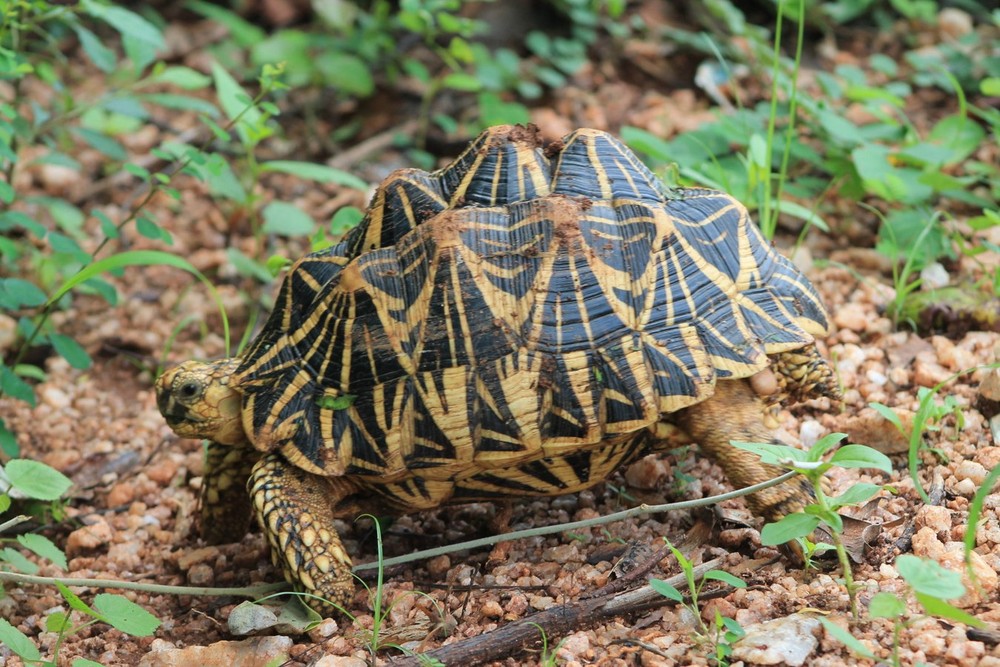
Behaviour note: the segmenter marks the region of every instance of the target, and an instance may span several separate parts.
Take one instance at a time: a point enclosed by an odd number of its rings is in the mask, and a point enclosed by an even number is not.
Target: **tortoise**
[[[252,513],[268,538],[275,563],[319,612],[347,602],[354,592],[350,561],[333,523],[366,511],[410,513],[452,503],[571,493],[592,486],[641,456],[685,440],[698,442],[737,488],[764,481],[780,473],[729,441],[775,441],[766,423],[773,398],[761,397],[750,383],[763,372],[777,376],[780,396],[796,399],[838,395],[831,368],[816,350],[814,337],[828,332],[826,308],[805,276],[766,242],[738,200],[708,188],[667,188],[621,141],[602,131],[581,129],[545,147],[533,127],[501,126],[485,130],[453,163],[438,171],[398,170],[378,187],[364,218],[340,243],[297,260],[285,277],[269,320],[241,356],[210,362],[188,361],[165,372],[155,384],[159,409],[176,435],[209,440],[202,494],[202,532],[211,542],[236,541],[245,533]],[[812,501],[807,483],[791,480],[748,497],[751,512],[777,519]]]

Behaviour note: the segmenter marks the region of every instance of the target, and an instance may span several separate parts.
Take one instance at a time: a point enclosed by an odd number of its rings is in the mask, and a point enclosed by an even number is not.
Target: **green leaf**
[[[16,570],[24,574],[33,575],[39,571],[39,567],[18,551],[8,547],[0,550],[0,561],[6,562]]]
[[[954,606],[935,596],[919,593],[914,593],[917,600],[928,614],[966,624],[975,627],[986,627],[986,624],[981,620]]]
[[[10,204],[16,198],[16,194],[12,186],[8,183],[4,181],[0,181],[0,201],[6,204]]]
[[[681,593],[672,585],[660,579],[654,578],[649,578],[649,584],[652,589],[661,595],[671,600],[678,602],[683,603],[684,599]]]
[[[140,99],[165,108],[192,111],[213,118],[219,117],[220,113],[217,107],[208,101],[198,98],[184,95],[169,93],[148,93],[140,96]]]
[[[225,26],[239,46],[249,48],[262,41],[266,38],[266,34],[262,29],[243,19],[232,11],[217,5],[199,0],[191,0],[183,6]]]
[[[32,406],[36,405],[36,400],[34,389],[11,369],[5,365],[0,365],[0,393],[25,402]]]
[[[733,441],[731,444],[736,447],[758,455],[763,463],[771,465],[780,465],[785,466],[787,460],[791,460],[795,462],[808,462],[808,456],[806,452],[797,448],[788,446],[769,443],[753,443]]]
[[[50,632],[60,633],[68,630],[71,626],[69,615],[63,612],[55,612],[46,617],[46,629]]]
[[[53,333],[49,335],[49,339],[58,354],[64,358],[73,368],[84,370],[91,366],[92,361],[85,349],[70,337],[61,334]]]
[[[980,81],[980,91],[984,96],[995,97],[1000,96],[1000,77],[987,77]]]
[[[364,213],[354,206],[348,206],[338,209],[334,214],[329,225],[331,233],[337,236],[342,235],[360,223],[364,216]]]
[[[218,63],[213,63],[212,72],[219,101],[228,119],[236,122],[236,128],[244,145],[251,145],[257,141],[254,130],[263,124],[263,117],[260,111],[254,106],[252,97],[248,95],[236,80]]]
[[[12,300],[15,305],[10,309],[15,309],[23,306],[32,307],[38,306],[45,303],[45,293],[32,283],[18,278],[7,278],[0,280],[0,289],[5,297]]]
[[[875,468],[888,474],[892,473],[892,464],[889,458],[884,454],[864,445],[851,444],[842,447],[836,451],[830,459],[830,463],[846,468]]]
[[[273,201],[263,208],[262,214],[264,221],[262,228],[263,233],[276,234],[288,236],[298,236],[311,234],[316,226],[314,220],[294,204],[278,201]]]
[[[268,284],[272,281],[274,276],[265,266],[244,254],[237,247],[229,246],[226,251],[226,255],[228,260],[240,275],[252,278],[257,280],[264,284]]]
[[[117,58],[115,52],[111,49],[107,48],[101,40],[91,31],[75,22],[70,25],[80,41],[80,44],[86,54],[97,67],[102,71],[106,73],[111,73],[116,68],[117,62]]]
[[[189,67],[183,66],[169,66],[154,75],[150,80],[151,82],[171,84],[186,90],[197,90],[205,88],[210,85],[212,81],[210,77]]]
[[[29,638],[11,624],[6,619],[0,618],[0,644],[6,645],[11,651],[25,661],[37,661],[41,659],[41,655],[37,647],[33,644]]]
[[[846,630],[824,617],[819,617],[819,620],[826,630],[828,634],[846,646],[860,656],[874,660],[876,657],[868,648]]]
[[[82,612],[89,616],[93,617],[97,616],[96,612],[66,586],[60,582],[56,581],[55,584],[60,593],[72,610],[73,609]]]
[[[869,614],[874,618],[880,618],[893,619],[902,617],[906,612],[906,603],[893,593],[883,591],[875,594],[869,602]]]
[[[482,84],[476,76],[462,72],[452,72],[444,77],[441,84],[446,88],[462,91],[470,92],[474,92],[478,91],[482,88]]]
[[[80,127],[75,127],[72,131],[76,134],[89,145],[113,160],[122,161],[127,158],[127,153],[123,146],[116,140],[109,136],[97,131]]]
[[[124,597],[116,594],[101,593],[95,596],[93,606],[101,615],[102,619],[117,629],[130,635],[140,637],[152,635],[160,625],[160,621],[145,609]]]
[[[880,491],[883,487],[879,485],[868,483],[856,483],[845,491],[844,493],[830,500],[830,503],[835,506],[854,505],[866,501]]]
[[[945,117],[934,125],[928,136],[928,141],[940,144],[951,151],[950,156],[944,160],[944,164],[953,164],[963,160],[979,147],[986,136],[986,132],[979,123],[967,117],[957,114]]]
[[[162,33],[156,26],[141,16],[125,8],[114,5],[102,5],[90,0],[83,0],[82,5],[85,12],[97,18],[106,22],[117,30],[122,36],[139,41],[152,47],[157,50],[162,49],[164,45]]]
[[[70,667],[104,667],[101,663],[97,662],[87,659],[78,657],[73,660]]]
[[[318,396],[317,404],[321,409],[332,410],[344,410],[351,406],[358,396],[352,394],[330,395],[325,395]]]
[[[826,232],[830,231],[829,224],[819,215],[814,210],[790,200],[778,200],[777,207],[779,211],[792,217],[797,218]]]
[[[746,588],[746,583],[741,579],[725,571],[719,570],[710,570],[704,574],[703,578],[707,580],[716,580],[730,585],[736,588]]]
[[[771,546],[782,544],[798,538],[802,538],[810,535],[820,523],[820,517],[797,512],[788,515],[776,522],[766,524],[761,531],[761,544]]]
[[[72,485],[72,481],[60,472],[43,463],[27,459],[11,459],[5,466],[6,475],[14,488],[31,498],[42,500],[55,500],[61,497]]]
[[[875,402],[870,402],[869,406],[894,425],[901,433],[903,430],[903,426],[899,416],[893,409],[883,404]]]
[[[18,458],[20,451],[15,435],[6,425],[4,420],[0,417],[0,451],[8,458]]]
[[[259,168],[265,172],[282,172],[323,183],[333,183],[365,191],[368,187],[367,182],[345,171],[319,164],[306,162],[283,160],[275,160],[262,163]]]
[[[24,547],[38,555],[50,561],[62,570],[68,569],[66,555],[53,542],[43,535],[31,533],[17,536],[18,542]]]
[[[935,561],[918,557],[911,554],[903,554],[896,559],[895,568],[900,575],[916,593],[931,596],[945,600],[959,598],[965,594],[965,588],[961,582],[960,574],[944,567]]]
[[[333,49],[325,49],[314,61],[316,68],[322,76],[325,83],[339,93],[360,97],[368,97],[374,92],[375,84],[370,68],[365,62],[356,56]]]

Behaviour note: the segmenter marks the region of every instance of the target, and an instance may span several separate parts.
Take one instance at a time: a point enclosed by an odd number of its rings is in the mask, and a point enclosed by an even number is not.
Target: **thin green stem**
[[[245,587],[201,587],[181,586],[87,578],[46,577],[12,572],[0,571],[0,582],[8,581],[14,583],[53,586],[58,582],[67,586],[140,591],[158,594],[201,596],[240,596],[254,598],[284,589],[288,586],[282,583],[264,584]]]
[[[805,0],[799,2],[798,30],[794,63],[789,93],[789,109],[781,162],[778,175],[777,188],[774,199],[776,203],[780,203],[787,174],[796,121],[797,111],[797,99],[798,83],[804,39],[805,11]],[[779,210],[777,204],[772,212],[773,220],[767,224],[773,236],[776,229]],[[769,143],[767,155],[770,161],[771,148]],[[775,72],[779,71],[777,61],[775,67]],[[770,163],[767,168],[770,170]]]
[[[455,552],[475,549],[493,545],[500,542],[567,532],[615,522],[641,515],[661,513],[714,505],[726,500],[754,493],[781,483],[797,475],[797,472],[788,472],[769,481],[749,487],[702,499],[655,505],[642,504],[637,507],[597,518],[512,532],[416,552],[403,556],[355,565],[354,572],[392,566]]]
[[[842,571],[845,587],[848,593],[853,618],[856,623],[859,619],[857,599],[857,586],[854,581],[851,565],[846,549],[837,530],[830,526],[830,535],[833,542]],[[830,506],[822,487],[822,475],[817,475],[812,481],[816,498],[815,503],[820,509],[820,516],[836,513]]]
[[[778,102],[781,36],[784,10],[784,3],[780,2],[777,5],[777,12],[773,50],[773,54],[770,110],[769,115],[766,142],[767,176],[764,180],[764,196],[761,203],[761,219],[762,230],[766,238],[771,239],[774,233],[772,209],[771,158],[773,151],[773,144],[776,122]]]

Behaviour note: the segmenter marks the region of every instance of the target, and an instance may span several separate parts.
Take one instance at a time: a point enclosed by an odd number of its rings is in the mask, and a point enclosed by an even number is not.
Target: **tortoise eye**
[[[181,385],[178,390],[178,395],[182,398],[194,398],[200,393],[200,385],[194,382],[189,381]]]

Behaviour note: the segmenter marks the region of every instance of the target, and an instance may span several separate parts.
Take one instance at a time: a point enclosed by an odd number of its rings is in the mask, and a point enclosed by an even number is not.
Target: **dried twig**
[[[420,657],[409,656],[389,661],[390,667],[420,667],[425,659],[435,659],[447,664],[473,666],[515,655],[540,639],[541,633],[550,638],[597,624],[606,619],[643,610],[653,603],[669,604],[668,600],[647,585],[637,589],[579,601],[551,608],[531,615],[496,630],[427,652]],[[724,562],[721,557],[694,567],[695,579]],[[677,588],[686,587],[686,578],[683,573],[665,580]]]

